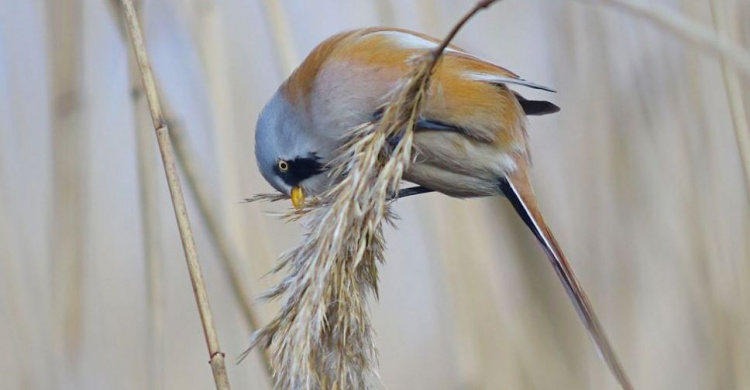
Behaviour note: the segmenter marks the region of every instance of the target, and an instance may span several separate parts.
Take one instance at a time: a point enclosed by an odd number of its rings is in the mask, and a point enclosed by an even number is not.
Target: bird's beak
[[[302,188],[298,186],[296,186],[292,188],[291,195],[291,200],[293,205],[295,209],[300,209],[303,207],[305,200],[305,196],[304,192]]]

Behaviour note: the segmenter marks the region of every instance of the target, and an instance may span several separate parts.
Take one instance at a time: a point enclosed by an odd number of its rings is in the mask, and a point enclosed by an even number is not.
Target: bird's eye
[[[289,164],[288,162],[283,160],[279,160],[278,163],[278,169],[283,173],[287,172],[289,169]]]

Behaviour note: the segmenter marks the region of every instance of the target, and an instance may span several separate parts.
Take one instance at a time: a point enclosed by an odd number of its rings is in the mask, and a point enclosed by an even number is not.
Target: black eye
[[[283,173],[287,172],[289,169],[289,164],[288,162],[283,160],[279,160],[277,164],[279,170]]]

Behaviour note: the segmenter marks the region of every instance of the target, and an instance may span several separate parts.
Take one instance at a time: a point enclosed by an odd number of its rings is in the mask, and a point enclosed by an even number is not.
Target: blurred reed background
[[[650,22],[597,1],[508,0],[479,15],[458,36],[456,44],[560,92],[550,98],[564,109],[559,114],[530,120],[535,186],[542,207],[580,277],[638,389],[749,389],[750,385],[750,205],[737,134],[746,136],[750,79]],[[205,389],[213,386],[198,317],[147,110],[113,0],[0,0],[0,335],[0,389]],[[183,162],[183,177],[216,323],[234,388],[271,388],[258,351],[238,367],[233,361],[248,345],[251,328],[248,306],[263,324],[278,310],[278,303],[258,304],[250,299],[272,285],[277,276],[263,277],[280,253],[300,240],[300,229],[265,214],[289,206],[239,203],[246,196],[271,190],[254,168],[254,126],[259,111],[278,85],[316,44],[337,31],[382,24],[403,27],[441,37],[473,2],[456,0],[285,0],[141,0],[148,49]],[[399,229],[388,231],[388,262],[381,272],[381,301],[372,303],[384,385],[390,389],[616,389],[540,249],[503,199],[456,200],[432,194],[401,201]],[[748,47],[750,40],[750,4],[745,0],[662,0],[653,2]],[[523,91],[530,97],[546,97],[535,91]]]

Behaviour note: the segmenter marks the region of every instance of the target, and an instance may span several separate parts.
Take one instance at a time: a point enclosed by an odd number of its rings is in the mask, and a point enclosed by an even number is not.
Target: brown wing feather
[[[434,38],[405,30],[384,28],[370,28],[346,32],[332,37],[318,45],[283,86],[285,94],[294,103],[306,105],[307,101],[299,101],[314,95],[312,91],[315,87],[330,88],[327,92],[345,94],[354,98],[359,94],[370,103],[379,105],[385,102],[372,98],[379,96],[382,100],[409,71],[409,59],[439,41]],[[507,79],[521,80],[515,73],[467,53],[456,46],[451,46],[436,69],[429,96],[423,109],[423,117],[460,128],[469,136],[480,142],[496,144],[502,149],[518,149],[525,138],[523,131],[524,112],[513,92],[503,84],[471,78],[477,74]],[[351,79],[341,80],[343,74]],[[359,82],[350,77],[361,78]],[[334,83],[341,84],[333,88]]]

